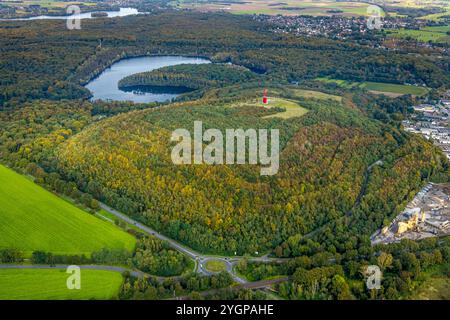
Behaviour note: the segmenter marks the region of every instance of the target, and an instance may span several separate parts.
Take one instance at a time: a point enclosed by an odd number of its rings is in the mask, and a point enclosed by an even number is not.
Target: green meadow
[[[409,85],[405,85],[385,83],[371,82],[363,82],[360,86],[368,90],[382,92],[402,94],[408,94],[420,96],[426,93],[427,89],[423,87],[413,86]]]
[[[335,101],[340,102],[342,101],[342,97],[335,95],[325,93],[317,91],[292,88],[292,87],[287,89],[290,94],[293,94],[294,97],[299,98],[315,99],[324,100],[328,100],[330,99]]]
[[[273,98],[269,97],[269,100],[268,107],[278,107],[283,108],[286,110],[284,111],[267,116],[264,118],[271,118],[276,117],[284,119],[288,119],[294,117],[298,117],[302,116],[308,112],[308,110],[302,107],[296,103],[295,102],[284,99],[277,98]]]
[[[410,85],[395,84],[391,83],[371,82],[368,81],[364,82],[353,82],[342,80],[327,78],[323,77],[321,78],[316,78],[316,80],[323,82],[330,83],[334,83],[343,88],[349,89],[357,87],[364,88],[370,91],[374,91],[378,93],[395,94],[400,95],[409,94],[419,96],[425,94],[428,90],[427,88]]]
[[[123,279],[121,273],[110,271],[81,269],[80,280],[81,285],[79,290],[75,289],[71,290],[67,288],[67,280],[70,275],[63,269],[0,269],[0,300],[85,300],[92,299],[105,300],[117,297]]]
[[[200,9],[206,11],[212,11],[223,10],[235,14],[262,14],[275,15],[279,14],[290,15],[301,15],[324,16],[329,16],[334,14],[338,14],[346,16],[364,16],[368,15],[367,9],[368,4],[361,2],[336,2],[331,0],[319,1],[305,1],[287,0],[283,1],[273,0],[253,0],[237,1],[229,3],[227,2],[211,2],[199,3],[198,1],[186,0],[172,1],[173,6],[183,8]]]
[[[0,248],[15,248],[23,251],[27,257],[35,250],[49,251],[58,254],[83,254],[87,255],[102,248],[122,248],[132,251],[135,245],[135,238],[111,223],[94,216],[80,209],[34,183],[25,177],[1,165],[0,167]]]
[[[447,33],[450,29],[450,25],[444,25],[446,26],[441,26],[425,27],[419,30],[400,29],[398,30],[388,30],[391,37],[400,38],[409,38],[414,39],[421,42],[425,42],[444,43],[450,44],[450,37]]]

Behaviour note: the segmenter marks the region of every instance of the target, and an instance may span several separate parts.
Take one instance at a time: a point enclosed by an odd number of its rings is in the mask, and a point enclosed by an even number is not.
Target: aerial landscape
[[[0,0],[0,300],[173,300],[177,301],[380,300],[450,300],[450,1],[444,0],[97,0],[78,1]]]

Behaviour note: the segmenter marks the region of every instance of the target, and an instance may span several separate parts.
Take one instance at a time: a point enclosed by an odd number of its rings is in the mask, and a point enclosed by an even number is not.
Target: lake
[[[125,77],[137,73],[149,71],[168,66],[172,66],[182,64],[199,64],[212,63],[208,60],[203,58],[176,56],[150,56],[146,57],[140,57],[124,59],[115,63],[110,67],[106,69],[97,77],[91,81],[85,86],[93,95],[92,100],[102,99],[103,100],[126,101],[132,101],[138,103],[161,102],[169,100],[178,96],[180,92],[174,88],[167,87],[165,93],[164,87],[160,88],[159,92],[146,92],[142,90],[126,91],[118,89],[118,82]]]
[[[96,18],[91,16],[91,13],[104,12],[108,14],[107,18],[122,17],[132,15],[143,14],[138,12],[138,10],[134,8],[120,8],[120,11],[97,11],[78,14],[74,15],[58,16],[50,16],[44,15],[32,17],[22,18],[0,19],[0,21],[16,21],[39,20],[58,20],[77,19],[94,19]]]

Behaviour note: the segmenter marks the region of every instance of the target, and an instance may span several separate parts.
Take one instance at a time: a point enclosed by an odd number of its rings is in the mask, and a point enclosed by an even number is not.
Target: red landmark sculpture
[[[267,93],[267,89],[264,89],[263,100],[263,104],[267,104],[268,102]]]

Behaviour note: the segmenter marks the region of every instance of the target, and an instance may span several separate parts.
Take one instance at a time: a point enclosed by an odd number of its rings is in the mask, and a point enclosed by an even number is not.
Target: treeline
[[[69,255],[52,253],[39,250],[33,251],[29,260],[33,264],[40,264],[53,266],[57,264],[74,264],[78,265],[89,264],[117,265],[126,266],[137,269],[149,274],[157,276],[175,276],[180,275],[193,266],[188,257],[177,251],[169,247],[167,242],[151,237],[142,237],[138,240],[135,252],[131,253],[126,250],[104,248],[98,251],[93,252],[90,256],[84,254],[78,255]],[[25,252],[12,248],[5,249],[0,249],[0,263],[15,264],[23,263],[25,259]]]
[[[192,298],[199,298],[197,292],[228,287],[234,282],[231,277],[227,272],[223,272],[217,275],[205,276],[193,273],[181,278],[168,278],[161,282],[154,278],[138,278],[130,277],[125,273],[125,280],[119,292],[119,298],[125,300],[155,300],[173,298],[181,296],[191,295]]]
[[[126,250],[118,249],[112,249],[104,248],[95,252],[88,256],[84,254],[77,255],[55,254],[51,252],[47,252],[38,250],[32,252],[29,261],[33,264],[41,264],[52,266],[59,264],[80,264],[78,265],[87,264],[99,264],[122,265],[126,265],[129,263],[129,259],[132,257],[131,253]],[[24,262],[25,258],[25,254],[23,251],[12,248],[8,248],[4,249],[0,249],[0,263],[11,264],[19,264]]]
[[[190,259],[181,253],[172,249],[167,242],[158,239],[153,237],[147,237],[149,238],[144,238],[138,241],[136,250],[132,259],[132,265],[140,270],[153,275],[168,276],[181,275],[190,265]]]

